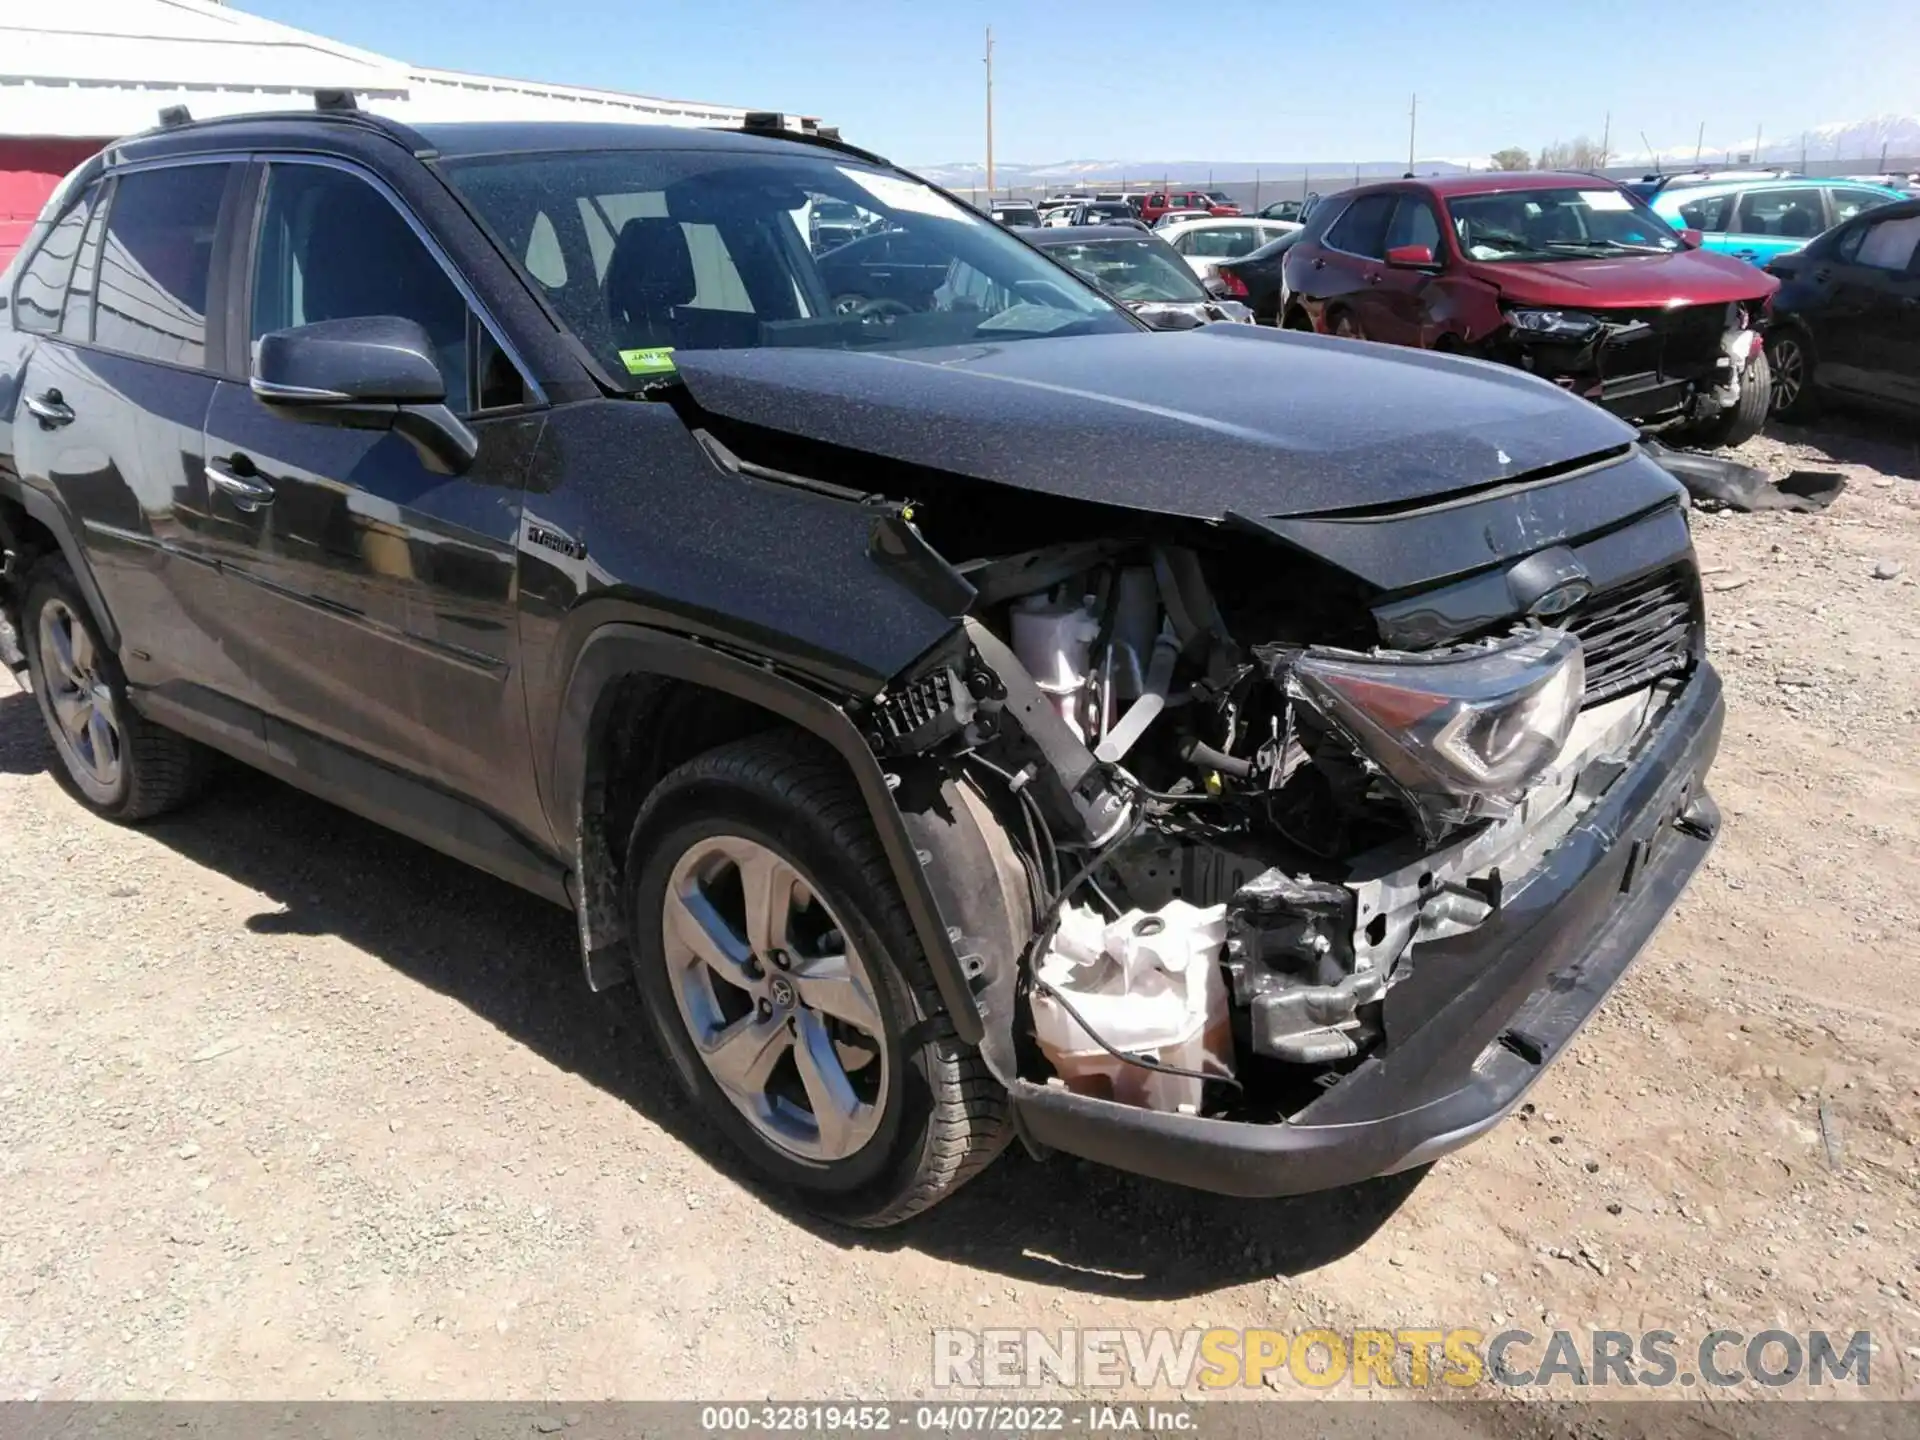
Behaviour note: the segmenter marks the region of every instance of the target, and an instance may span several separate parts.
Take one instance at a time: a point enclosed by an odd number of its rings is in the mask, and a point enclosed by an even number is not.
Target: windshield
[[[1134,329],[1129,316],[988,220],[915,180],[829,153],[617,150],[613,151],[477,157],[446,162],[445,171],[535,283],[560,318],[612,376],[640,387],[673,372],[678,351],[763,347],[902,349]]]
[[[1190,269],[1162,243],[1143,235],[1138,239],[1097,240],[1045,246],[1046,251],[1077,274],[1123,302],[1203,303],[1209,298]]]
[[[1618,188],[1556,188],[1449,197],[1445,200],[1461,250],[1473,260],[1539,262],[1627,254],[1667,254],[1684,248],[1674,231],[1637,198]]]

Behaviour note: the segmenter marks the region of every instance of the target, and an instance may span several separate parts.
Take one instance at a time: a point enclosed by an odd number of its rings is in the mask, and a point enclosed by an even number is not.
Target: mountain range
[[[1350,175],[1363,178],[1402,174],[1407,166],[1400,160],[1279,160],[1259,162],[1137,158],[1067,160],[1044,163],[996,162],[995,179],[997,189],[1059,187],[1098,180],[1144,184],[1163,179],[1179,184],[1285,181],[1309,174],[1318,177]],[[1702,165],[1741,164],[1799,166],[1804,158],[1809,167],[1854,161],[1861,170],[1877,170],[1883,150],[1889,162],[1920,160],[1920,114],[1888,114],[1860,120],[1828,123],[1791,136],[1761,137],[1760,153],[1754,154],[1753,136],[1732,139],[1716,131],[1697,147]],[[1615,150],[1611,168],[1623,169],[1692,167],[1697,146],[1690,142]],[[913,167],[933,182],[959,191],[985,184],[984,166],[975,160]],[[1490,168],[1489,156],[1420,157],[1414,168],[1423,175]]]

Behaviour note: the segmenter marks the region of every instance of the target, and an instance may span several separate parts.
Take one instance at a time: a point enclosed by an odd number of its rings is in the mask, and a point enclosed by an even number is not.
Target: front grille
[[[1603,377],[1649,374],[1690,379],[1712,370],[1718,361],[1727,324],[1727,309],[1722,303],[1641,309],[1621,309],[1596,312],[1601,319],[1616,327],[1637,327],[1614,332],[1602,347],[1600,363]]]
[[[1577,635],[1582,642],[1586,669],[1585,705],[1592,706],[1645,685],[1658,677],[1686,669],[1691,663],[1698,620],[1697,586],[1691,570],[1677,566],[1590,596],[1552,623]]]

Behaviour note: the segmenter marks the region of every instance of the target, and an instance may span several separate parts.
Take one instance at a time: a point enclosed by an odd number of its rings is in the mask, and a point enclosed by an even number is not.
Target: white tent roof
[[[588,119],[691,125],[739,123],[745,112],[738,108],[421,68],[236,10],[216,0],[60,0],[56,5],[5,6],[0,18],[0,135],[107,138],[150,128],[164,106],[185,105],[197,117],[306,106],[316,88],[355,91],[363,107],[405,121]]]

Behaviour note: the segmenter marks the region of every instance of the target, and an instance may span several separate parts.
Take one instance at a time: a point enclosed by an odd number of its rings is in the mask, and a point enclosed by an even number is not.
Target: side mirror
[[[1386,264],[1400,268],[1427,269],[1438,268],[1433,251],[1428,245],[1401,245],[1387,248],[1385,255]]]
[[[1691,227],[1686,227],[1679,230],[1678,233],[1683,243],[1690,249],[1700,249],[1704,243],[1704,234],[1701,230]]]
[[[259,340],[251,386],[254,396],[288,419],[347,428],[396,431],[414,445],[430,468],[445,474],[465,473],[477,456],[478,438],[445,404],[446,389],[428,332],[417,322],[396,315],[323,321],[268,334]]]

